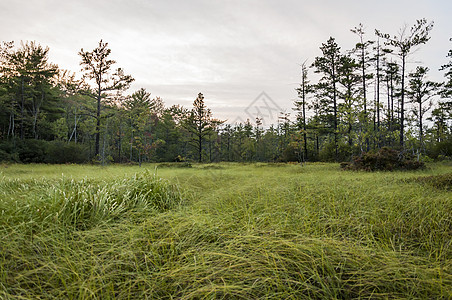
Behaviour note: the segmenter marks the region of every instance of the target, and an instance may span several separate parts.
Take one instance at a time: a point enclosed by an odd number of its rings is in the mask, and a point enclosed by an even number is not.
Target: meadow
[[[293,164],[241,164],[237,163],[195,164],[190,168],[180,164],[146,164],[141,167],[117,165],[103,167],[90,165],[0,165],[0,299],[361,299],[452,299],[452,219],[451,162],[430,164],[424,170],[399,172],[369,172],[341,171],[338,164],[309,163],[302,166]]]

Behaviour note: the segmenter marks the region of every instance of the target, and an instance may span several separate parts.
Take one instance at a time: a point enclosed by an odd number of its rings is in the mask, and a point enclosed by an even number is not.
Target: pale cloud
[[[329,1],[264,0],[222,1],[197,0],[193,1],[172,0],[164,1],[136,0],[84,0],[78,1],[33,0],[29,1],[0,1],[0,33],[3,40],[35,40],[50,47],[51,60],[64,68],[76,71],[80,70],[78,51],[94,49],[100,39],[108,42],[112,50],[112,56],[125,71],[137,78],[131,90],[145,87],[155,96],[161,96],[168,105],[179,104],[190,106],[198,92],[204,92],[207,104],[218,118],[233,119],[238,115],[246,118],[244,110],[260,92],[264,91],[277,102],[280,107],[290,113],[299,77],[299,64],[307,59],[309,63],[320,53],[319,46],[332,35],[343,49],[350,49],[356,42],[356,38],[349,30],[360,23],[364,24],[371,39],[375,28],[393,34],[405,23],[413,24],[415,20],[424,17],[435,22],[431,41],[418,52],[413,60],[420,60],[432,69],[432,77],[440,81],[443,75],[436,71],[446,60],[446,55],[451,44],[448,40],[451,36],[452,21],[449,16],[452,11],[452,4],[447,0],[421,1],[396,1],[382,0],[377,3],[357,0]]]

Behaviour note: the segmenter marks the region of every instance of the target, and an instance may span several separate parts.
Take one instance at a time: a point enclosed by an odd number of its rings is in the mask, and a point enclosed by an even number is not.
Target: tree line
[[[301,79],[293,109],[296,117],[291,118],[290,113],[281,112],[277,123],[265,128],[261,117],[232,125],[213,117],[202,93],[194,96],[193,106],[189,109],[179,105],[167,107],[160,97],[152,97],[150,92],[143,88],[126,95],[134,78],[116,65],[107,43],[101,40],[93,51],[80,50],[81,77],[50,62],[48,57],[49,49],[35,42],[23,42],[17,46],[12,42],[2,42],[0,49],[0,161],[64,163],[71,162],[129,162],[198,161],[202,162],[231,161],[345,161],[356,155],[386,146],[434,158],[451,156],[452,147],[451,116],[452,106],[452,49],[447,54],[445,63],[439,71],[444,72],[445,82],[428,81],[429,68],[419,65],[413,70],[407,70],[407,61],[416,48],[427,43],[434,24],[422,19],[411,27],[403,27],[395,36],[375,30],[373,39],[368,39],[362,24],[351,30],[357,37],[356,47],[343,52],[333,36],[320,46],[321,54],[310,64],[304,62],[301,66]],[[319,79],[313,84],[310,71],[315,73]]]
[[[428,79],[429,68],[418,64],[414,70],[407,70],[407,63],[413,52],[430,39],[429,34],[433,27],[433,22],[429,23],[424,19],[420,19],[412,27],[404,26],[394,36],[375,29],[373,39],[367,39],[362,23],[350,31],[357,36],[357,43],[353,49],[342,51],[334,38],[330,37],[320,48],[322,55],[315,58],[309,67],[306,62],[302,64],[301,86],[297,89],[300,99],[295,102],[298,128],[303,132],[303,149],[304,157],[341,161],[348,160],[351,154],[358,154],[386,146],[421,155],[429,155],[434,157],[451,155],[451,113],[452,51],[448,53],[449,62],[441,67],[439,71],[445,71],[445,82],[435,82]],[[316,83],[311,84],[308,79],[308,69],[311,69],[321,77]],[[310,118],[305,111],[309,109],[312,114]]]

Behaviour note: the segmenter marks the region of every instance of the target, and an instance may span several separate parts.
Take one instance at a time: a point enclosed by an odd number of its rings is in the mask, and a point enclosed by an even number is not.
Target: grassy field
[[[135,166],[21,165],[0,165],[0,299],[345,299],[355,298],[378,299],[452,299],[452,193],[450,185],[452,170],[450,163],[432,164],[426,170],[409,172],[374,173],[341,171],[337,164],[307,164],[303,166],[286,164],[225,164],[195,165],[191,168],[181,168],[171,164]]]

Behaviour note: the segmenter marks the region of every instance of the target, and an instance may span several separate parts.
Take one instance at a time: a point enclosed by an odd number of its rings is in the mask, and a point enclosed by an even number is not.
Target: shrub
[[[284,150],[281,155],[277,160],[279,162],[296,162],[300,161],[300,157],[299,152],[300,154],[300,147],[296,144],[298,143],[290,143]]]
[[[11,162],[34,163],[51,163],[55,164],[72,163],[82,163],[87,161],[88,154],[86,147],[80,144],[68,143],[70,144],[60,141],[48,141],[32,139],[24,139],[26,140],[6,141],[0,144],[0,161]]]
[[[45,160],[47,152],[46,150],[48,142],[42,140],[32,139],[25,139],[27,140],[17,141],[17,150],[20,162],[27,163],[43,163]]]
[[[429,185],[435,188],[439,189],[452,190],[452,173],[447,173],[449,174],[445,174],[430,176],[425,176],[416,178],[415,181],[424,184]]]
[[[413,156],[406,152],[401,151],[401,152],[391,149],[387,147],[384,147],[375,152],[370,152],[364,153],[359,156],[353,157],[352,162],[348,163],[341,163],[341,168],[349,170],[381,171],[406,170],[415,170],[421,168],[425,166],[423,162],[415,160]]]
[[[0,150],[0,162],[10,162],[11,160],[11,155],[5,151],[1,149]]]
[[[0,144],[0,162],[17,162],[18,159],[17,154],[14,150],[13,142],[5,141],[1,143]]]
[[[174,162],[185,162],[186,160],[186,158],[181,156],[182,155],[177,155],[177,157],[175,157]]]
[[[46,163],[58,164],[71,163],[85,163],[88,159],[87,151],[86,147],[80,144],[70,143],[69,144],[61,141],[48,142],[47,153],[45,160]]]
[[[165,163],[160,163],[158,164],[158,168],[192,168],[192,164],[189,162],[167,162]]]
[[[327,142],[321,149],[319,154],[319,158],[321,161],[328,162],[332,162],[336,161],[336,154],[334,142]],[[347,144],[343,143],[338,143],[338,155],[337,159],[340,161],[344,161],[350,159],[352,153],[359,153],[356,151],[358,151],[357,147],[351,146]]]
[[[446,157],[452,157],[452,139],[450,136],[449,138],[441,142],[431,143],[433,144],[429,145],[428,144],[427,153],[431,158],[438,160],[443,160],[448,158]]]
[[[43,140],[31,139],[26,139],[22,140],[18,139],[14,139],[10,140],[4,141],[0,144],[0,161],[7,162],[37,163],[43,163],[47,154],[48,142]]]

